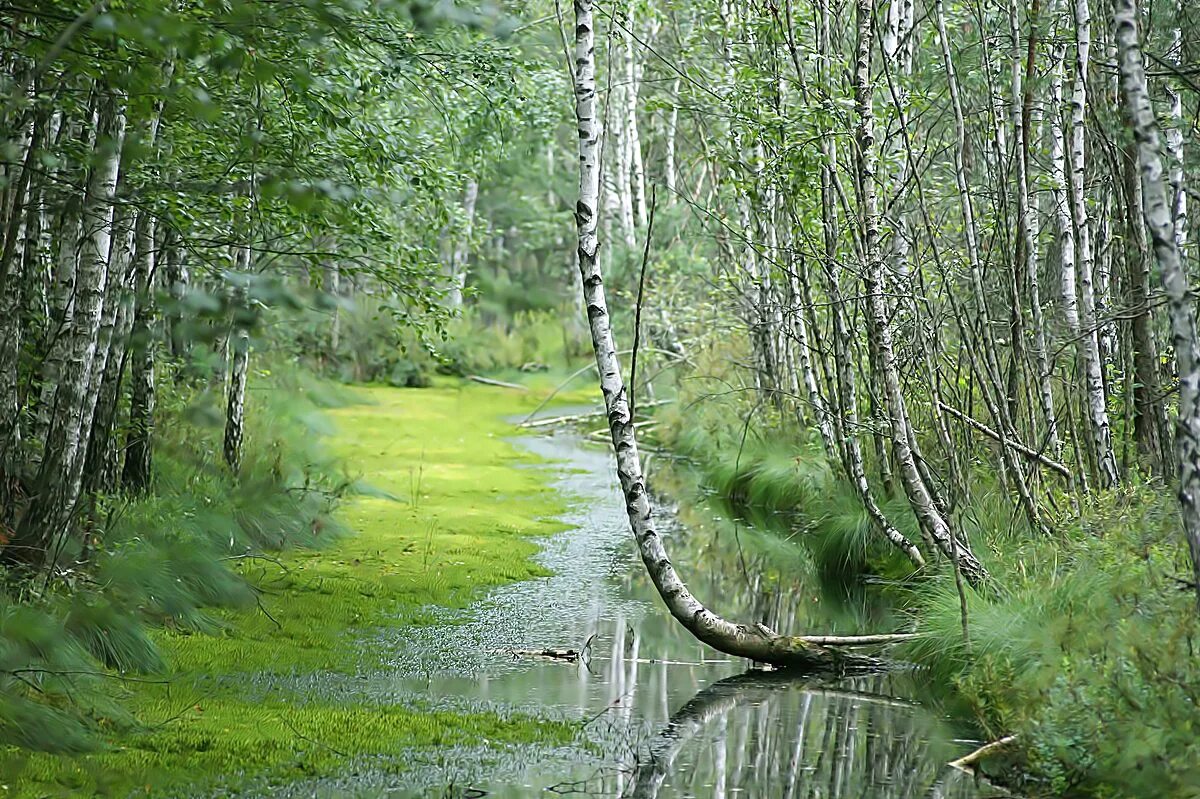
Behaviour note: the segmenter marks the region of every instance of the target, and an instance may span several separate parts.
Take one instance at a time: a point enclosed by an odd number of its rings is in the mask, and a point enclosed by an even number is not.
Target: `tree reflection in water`
[[[932,798],[1007,796],[1004,792],[978,783],[970,776],[944,766],[956,748],[936,733],[928,716],[912,703],[887,695],[887,674],[840,683],[838,688],[823,687],[784,673],[753,671],[723,679],[699,691],[673,714],[667,724],[639,750],[630,779],[615,778],[625,785],[604,791],[633,799],[682,796],[799,798],[808,797]]]

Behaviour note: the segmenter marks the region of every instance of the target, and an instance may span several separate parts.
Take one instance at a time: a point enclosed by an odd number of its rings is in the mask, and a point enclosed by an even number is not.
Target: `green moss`
[[[428,604],[462,608],[488,587],[545,574],[529,557],[538,549],[534,538],[561,530],[562,500],[532,466],[538,460],[505,440],[514,431],[502,418],[531,410],[543,394],[441,380],[431,389],[363,388],[362,403],[329,412],[338,431],[330,443],[350,471],[371,489],[349,501],[338,516],[352,532],[319,549],[294,550],[273,559],[248,558],[239,564],[244,575],[259,589],[262,609],[218,611],[221,628],[215,636],[163,629],[154,635],[173,672],[163,683],[113,680],[114,691],[128,694],[125,704],[138,722],[132,729],[114,724],[106,750],[74,757],[10,750],[0,754],[0,772],[7,796],[120,795],[168,786],[199,785],[245,776],[300,776],[327,773],[351,755],[397,755],[409,748],[483,743],[565,743],[574,737],[573,725],[526,717],[502,718],[494,714],[459,714],[389,706],[292,703],[275,691],[266,701],[241,693],[239,675],[354,671],[379,665],[380,654],[355,644],[369,629],[426,622]],[[591,399],[578,390],[557,400],[563,403]]]

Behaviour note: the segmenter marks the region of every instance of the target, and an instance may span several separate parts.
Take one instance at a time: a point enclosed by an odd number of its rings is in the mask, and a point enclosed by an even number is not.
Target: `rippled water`
[[[539,559],[554,575],[497,589],[450,624],[404,630],[390,637],[361,642],[388,652],[388,670],[337,679],[324,674],[293,686],[301,694],[371,696],[383,702],[530,712],[545,716],[587,720],[588,743],[565,749],[484,747],[438,754],[414,753],[400,778],[364,759],[338,776],[271,789],[278,796],[430,796],[827,797],[983,797],[1004,795],[944,765],[978,743],[955,738],[956,725],[918,702],[923,692],[922,675],[901,672],[829,682],[747,671],[749,663],[721,656],[699,645],[664,612],[636,556],[608,452],[567,433],[521,438],[519,445],[560,464],[546,468],[548,480],[575,500],[565,519],[575,528],[547,540]],[[673,559],[701,599],[723,614],[792,632],[879,631],[893,623],[866,600],[832,596],[805,574],[799,549],[782,541],[781,533],[733,522],[700,500],[679,512],[659,512]],[[590,659],[586,665],[554,662],[513,654],[514,649],[581,648],[590,639]]]

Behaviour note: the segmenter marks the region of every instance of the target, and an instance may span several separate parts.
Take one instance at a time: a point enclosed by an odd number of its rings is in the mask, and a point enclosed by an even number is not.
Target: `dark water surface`
[[[492,709],[587,721],[590,743],[566,749],[481,747],[436,755],[414,754],[401,778],[364,761],[333,778],[270,789],[278,796],[488,796],[735,797],[853,799],[884,797],[987,797],[1005,795],[944,765],[977,745],[964,725],[956,725],[920,700],[930,692],[921,675],[905,672],[838,680],[785,678],[777,673],[747,672],[749,663],[724,657],[699,645],[666,614],[637,557],[608,452],[566,432],[518,439],[519,446],[559,463],[545,469],[556,487],[574,500],[565,520],[575,528],[548,540],[539,559],[554,575],[497,589],[451,624],[405,630],[392,637],[361,642],[390,652],[390,670],[335,680],[322,676],[309,688],[326,696],[339,693],[452,709]],[[786,533],[734,523],[701,499],[658,513],[670,553],[695,593],[719,613],[789,632],[879,632],[892,630],[897,622],[862,598],[836,597],[811,578],[800,547],[785,542]],[[591,658],[587,666],[514,655],[511,650],[582,647],[589,638]],[[651,459],[652,479],[667,467]]]

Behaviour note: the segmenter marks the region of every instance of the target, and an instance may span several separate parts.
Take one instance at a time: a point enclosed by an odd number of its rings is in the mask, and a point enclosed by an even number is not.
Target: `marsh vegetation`
[[[525,796],[542,791],[628,796],[1192,796],[1199,781],[1200,347],[1195,321],[1198,260],[1188,210],[1195,196],[1200,12],[1185,0],[897,0],[532,2],[171,0],[50,0],[0,9],[0,793],[11,795]]]

